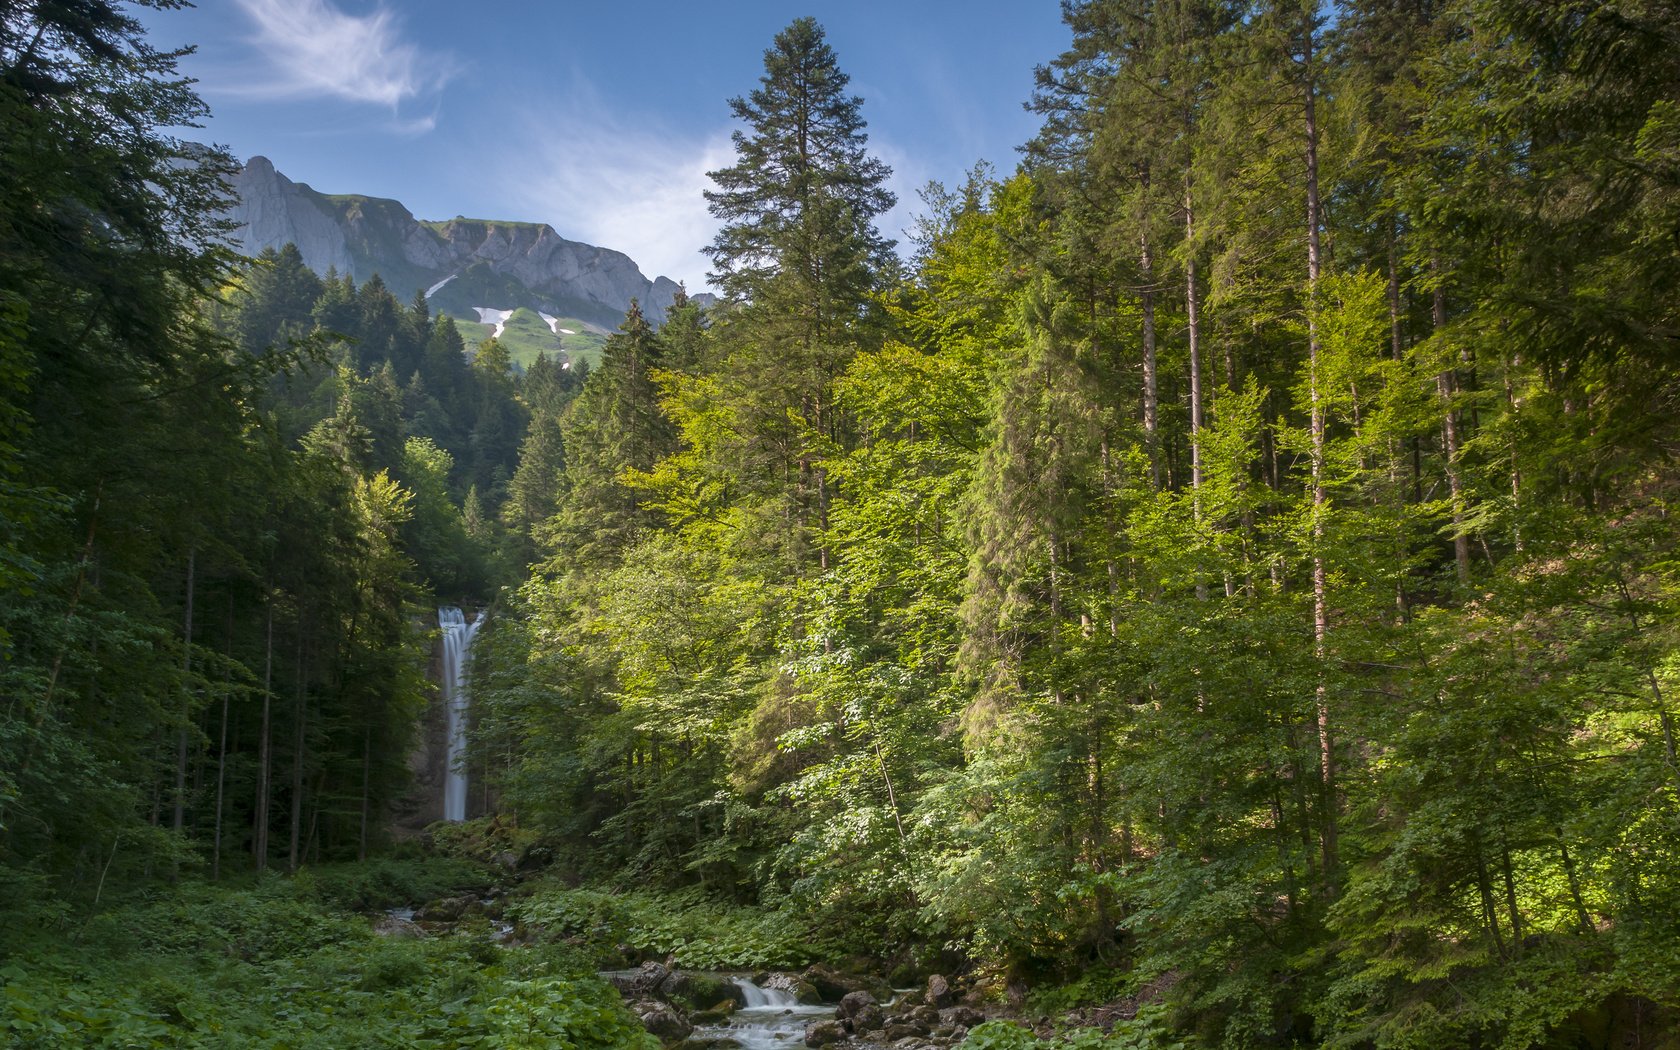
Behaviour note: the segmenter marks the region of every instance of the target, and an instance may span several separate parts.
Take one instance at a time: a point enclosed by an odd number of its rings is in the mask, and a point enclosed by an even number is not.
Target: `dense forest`
[[[592,370],[542,359],[526,371],[380,283],[310,272],[294,248],[240,261],[220,239],[229,156],[172,136],[205,110],[120,4],[0,3],[0,913],[0,1030],[27,1046],[639,1046],[641,1030],[587,970],[608,913],[683,965],[759,970],[837,961],[902,983],[950,973],[1003,1020],[969,1032],[967,1047],[1666,1047],[1680,1045],[1680,781],[1671,693],[1680,687],[1680,536],[1666,513],[1680,477],[1680,7],[1668,0],[1075,1],[1062,4],[1071,44],[1036,71],[1039,130],[1010,172],[979,164],[959,186],[928,185],[908,245],[883,235],[891,171],[869,151],[864,108],[816,21],[797,19],[771,42],[759,83],[734,100],[734,162],[711,174],[713,308],[680,298],[657,329],[634,306]],[[432,833],[432,855],[391,840],[408,791],[440,601],[488,609],[473,661],[471,771],[490,806],[481,820]],[[473,844],[541,863],[522,918],[576,937],[531,947],[373,941],[341,908],[397,905],[467,878]],[[172,960],[150,986],[119,992],[128,957]],[[1102,1028],[1059,1028],[1057,1019],[1108,1004]],[[294,1005],[251,996],[278,980]]]

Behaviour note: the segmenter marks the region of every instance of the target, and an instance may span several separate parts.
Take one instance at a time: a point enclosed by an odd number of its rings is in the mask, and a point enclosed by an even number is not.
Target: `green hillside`
[[[511,358],[521,369],[530,367],[540,353],[546,353],[552,358],[562,354],[571,362],[587,361],[592,368],[598,363],[605,337],[599,326],[571,317],[560,318],[557,326],[561,331],[557,334],[537,312],[526,308],[518,308],[510,317],[499,339],[508,350]],[[475,346],[493,334],[494,327],[466,317],[456,317],[456,325],[468,347]]]

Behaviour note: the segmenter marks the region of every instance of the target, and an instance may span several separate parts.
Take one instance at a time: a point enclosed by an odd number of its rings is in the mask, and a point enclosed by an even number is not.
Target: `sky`
[[[768,0],[718,0],[712,4],[548,0],[200,0],[197,8],[144,13],[153,46],[198,48],[180,67],[194,79],[213,116],[192,136],[226,146],[241,159],[264,154],[288,177],[327,193],[358,193],[400,200],[421,219],[476,218],[548,222],[563,236],[625,252],[650,276],[665,275],[703,290],[708,261],[699,253],[716,229],[703,200],[705,173],[733,162],[728,97],[750,93],[763,71],[763,53],[779,30],[800,15],[817,17],[863,105],[872,151],[895,169],[890,185],[901,203],[879,223],[884,234],[900,239],[922,206],[916,192],[931,179],[954,185],[981,159],[1007,173],[1037,124],[1022,106],[1031,93],[1033,69],[1057,56],[1070,40],[1055,0],[816,0],[798,5]]]

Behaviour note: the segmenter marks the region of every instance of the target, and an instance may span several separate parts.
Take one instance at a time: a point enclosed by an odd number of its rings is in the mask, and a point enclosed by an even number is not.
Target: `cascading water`
[[[446,606],[438,609],[438,620],[442,635],[441,685],[447,713],[447,760],[443,816],[447,821],[463,821],[466,816],[467,781],[462,758],[464,749],[468,699],[465,679],[472,643],[482,620],[482,613],[469,622],[458,607]]]
[[[776,1050],[803,1046],[805,1026],[813,1021],[834,1016],[833,1005],[800,1004],[794,993],[786,989],[762,987],[743,977],[734,977],[730,980],[741,992],[744,1005],[725,1021],[696,1029],[694,1036],[699,1039],[730,1040],[744,1050]]]

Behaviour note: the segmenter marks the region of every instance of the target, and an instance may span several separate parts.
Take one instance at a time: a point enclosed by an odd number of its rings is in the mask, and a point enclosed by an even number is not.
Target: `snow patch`
[[[494,326],[493,337],[499,338],[503,333],[510,317],[515,311],[480,307],[473,307],[474,311],[478,314],[480,323]]]
[[[450,275],[426,290],[425,297],[429,299],[454,279],[458,275]]]
[[[556,316],[545,313],[539,311],[539,317],[547,324],[556,335],[560,333],[559,323],[560,319]]]

